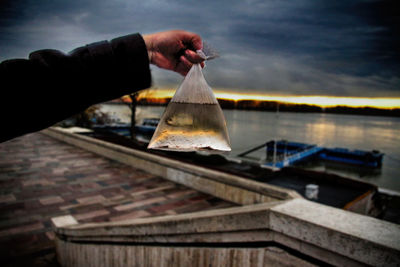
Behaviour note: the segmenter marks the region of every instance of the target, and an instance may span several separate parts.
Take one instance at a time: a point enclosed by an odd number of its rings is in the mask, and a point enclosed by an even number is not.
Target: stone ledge
[[[302,199],[295,199],[270,208],[270,229],[274,231],[291,237],[304,243],[308,243],[318,247],[370,265],[380,265],[400,263],[400,225],[398,225],[370,217],[349,212]],[[303,250],[299,246],[298,250]]]
[[[146,171],[172,181],[211,195],[239,204],[245,205],[280,200],[296,198],[302,198],[297,192],[290,190],[249,180],[241,177],[217,171],[167,158],[137,150],[106,142],[89,137],[73,133],[66,131],[61,128],[49,128],[41,132],[45,134],[62,141],[82,148],[100,155]]]
[[[57,234],[68,236],[68,239],[72,241],[79,237],[88,240],[94,236],[104,236],[104,241],[113,236],[119,236],[128,235],[132,237],[136,236],[161,235],[201,233],[247,230],[261,229],[268,228],[269,216],[269,208],[276,205],[281,202],[268,203],[256,204],[247,206],[197,212],[166,216],[144,218],[115,222],[109,222],[71,225],[57,228],[55,230]]]
[[[298,251],[303,254],[333,265],[357,266],[361,264],[390,266],[400,263],[400,229],[398,225],[311,202],[303,199],[292,200],[250,205],[241,207],[184,214],[180,215],[146,218],[114,223],[104,223],[73,225],[57,228],[55,233],[66,242],[88,243],[88,246],[105,243],[121,242],[127,245],[134,243],[160,243],[170,244],[175,242],[191,244],[213,242],[223,243],[240,242],[245,246],[249,242],[275,242]]]

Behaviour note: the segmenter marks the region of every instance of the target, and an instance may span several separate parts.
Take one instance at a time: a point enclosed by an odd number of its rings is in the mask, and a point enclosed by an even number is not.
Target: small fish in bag
[[[222,110],[212,90],[204,78],[200,64],[194,64],[186,76],[165,110],[162,116],[154,134],[148,146],[149,149],[153,149],[177,151],[197,151],[226,152],[231,150],[229,138],[225,120]],[[205,50],[196,52],[207,60],[216,56],[206,56]]]

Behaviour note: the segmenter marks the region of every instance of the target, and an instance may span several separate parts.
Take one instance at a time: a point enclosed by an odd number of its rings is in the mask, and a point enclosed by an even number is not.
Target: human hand
[[[179,73],[184,76],[185,76],[192,66],[193,64],[200,63],[204,67],[203,59],[194,51],[202,49],[202,41],[200,36],[194,33],[180,30],[171,30],[173,31],[168,31],[151,34],[143,36],[147,49],[150,63],[164,69],[171,70]]]

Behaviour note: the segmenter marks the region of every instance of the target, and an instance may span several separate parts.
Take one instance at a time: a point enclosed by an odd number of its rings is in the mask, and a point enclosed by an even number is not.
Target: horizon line
[[[236,101],[246,100],[259,101],[273,101],[292,104],[302,104],[318,106],[324,108],[343,106],[359,108],[368,107],[386,109],[391,109],[400,108],[400,97],[365,97],[345,96],[311,95],[279,95],[255,93],[240,93],[229,91],[215,89],[214,93],[217,99]],[[139,91],[139,99],[145,98],[146,99],[155,99],[172,98],[176,90],[170,89],[152,89],[148,90]]]

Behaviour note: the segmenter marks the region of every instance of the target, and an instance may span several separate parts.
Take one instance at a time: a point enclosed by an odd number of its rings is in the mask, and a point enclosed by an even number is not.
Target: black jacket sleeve
[[[4,61],[0,65],[0,115],[1,121],[0,142],[4,141],[23,134],[43,129],[84,110],[91,105],[120,97],[124,95],[151,86],[151,77],[147,50],[143,39],[138,33],[126,36],[114,39],[110,42],[104,41],[80,47],[67,54],[54,50],[42,50],[31,53],[28,59],[16,59]]]

